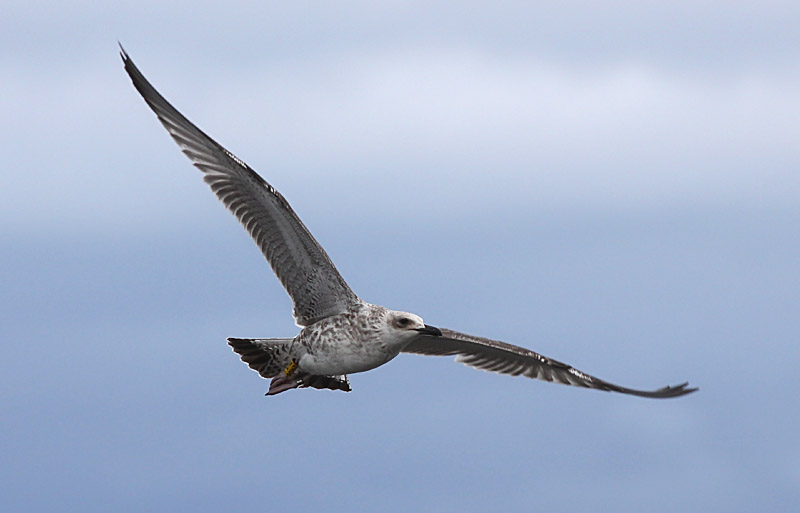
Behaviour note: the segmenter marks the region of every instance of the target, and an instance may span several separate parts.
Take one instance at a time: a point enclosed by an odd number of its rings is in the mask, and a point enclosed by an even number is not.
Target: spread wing
[[[698,388],[687,388],[688,382],[675,386],[668,386],[652,391],[637,390],[619,386],[591,376],[564,363],[551,359],[529,350],[500,341],[465,334],[441,328],[443,337],[419,336],[402,352],[438,356],[457,355],[456,361],[478,369],[516,376],[521,375],[531,378],[557,382],[563,384],[653,398],[663,398],[676,397],[696,391]]]
[[[121,55],[125,68],[135,87],[182,150],[204,174],[204,180],[227,208],[236,216],[253,238],[294,303],[294,316],[298,325],[306,326],[326,317],[344,312],[361,301],[348,286],[326,253],[310,233],[281,194],[246,164],[208,136],[181,114],[149,83],[122,48]]]

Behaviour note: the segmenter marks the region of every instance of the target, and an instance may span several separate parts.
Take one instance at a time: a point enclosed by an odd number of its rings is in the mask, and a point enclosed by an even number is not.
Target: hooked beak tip
[[[423,328],[418,328],[416,331],[423,335],[427,335],[441,337],[442,333],[440,329],[429,325],[425,324]]]

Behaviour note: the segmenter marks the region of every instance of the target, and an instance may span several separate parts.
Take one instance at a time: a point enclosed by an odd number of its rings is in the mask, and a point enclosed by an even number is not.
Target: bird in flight
[[[347,375],[374,369],[390,361],[400,353],[456,357],[456,361],[481,370],[526,377],[581,387],[653,398],[677,397],[696,391],[685,383],[649,391],[622,387],[589,375],[569,365],[515,345],[427,325],[418,315],[364,302],[349,287],[328,256],[281,194],[243,161],[208,136],[173,107],[147,80],[120,45],[124,67],[137,90],[184,153],[203,174],[204,180],[222,203],[235,215],[254,240],[293,302],[293,316],[301,331],[294,338],[229,338],[228,343],[249,367],[271,381],[267,396],[295,388],[311,388],[351,391]]]

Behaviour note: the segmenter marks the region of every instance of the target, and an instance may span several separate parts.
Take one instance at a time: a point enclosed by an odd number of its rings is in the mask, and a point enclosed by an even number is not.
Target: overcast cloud
[[[795,2],[503,2],[408,2],[280,3],[140,2],[126,6],[11,1],[0,5],[0,136],[3,146],[0,210],[3,354],[1,361],[0,496],[7,511],[277,510],[486,511],[490,509],[628,511],[792,511],[800,507],[800,451],[796,439],[800,236],[800,6]],[[302,390],[264,399],[266,385],[226,348],[224,337],[294,335],[288,300],[253,244],[216,200],[131,86],[118,57],[118,39],[152,83],[189,118],[258,171],[287,197],[357,293],[367,300],[421,313],[427,322],[518,343],[625,386],[654,387],[689,379],[701,392],[675,401],[647,401],[479,373],[443,359],[404,357],[377,371],[353,376],[351,395]]]

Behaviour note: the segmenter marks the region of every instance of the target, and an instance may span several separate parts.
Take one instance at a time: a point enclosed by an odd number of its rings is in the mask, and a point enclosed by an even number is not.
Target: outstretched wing
[[[281,194],[246,164],[208,136],[181,114],[149,83],[122,48],[121,55],[125,68],[135,87],[182,150],[204,174],[204,180],[223,203],[240,221],[255,241],[294,303],[294,316],[298,325],[306,326],[326,317],[344,312],[361,301],[348,286],[326,253],[310,233]]]
[[[591,376],[568,365],[541,355],[530,350],[503,342],[465,334],[441,328],[443,337],[420,336],[405,348],[402,352],[438,356],[457,355],[456,361],[478,369],[515,376],[522,375],[531,378],[558,382],[563,384],[654,398],[663,398],[676,397],[696,391],[698,388],[687,388],[688,382],[675,386],[668,386],[652,391],[637,390],[619,386]]]

